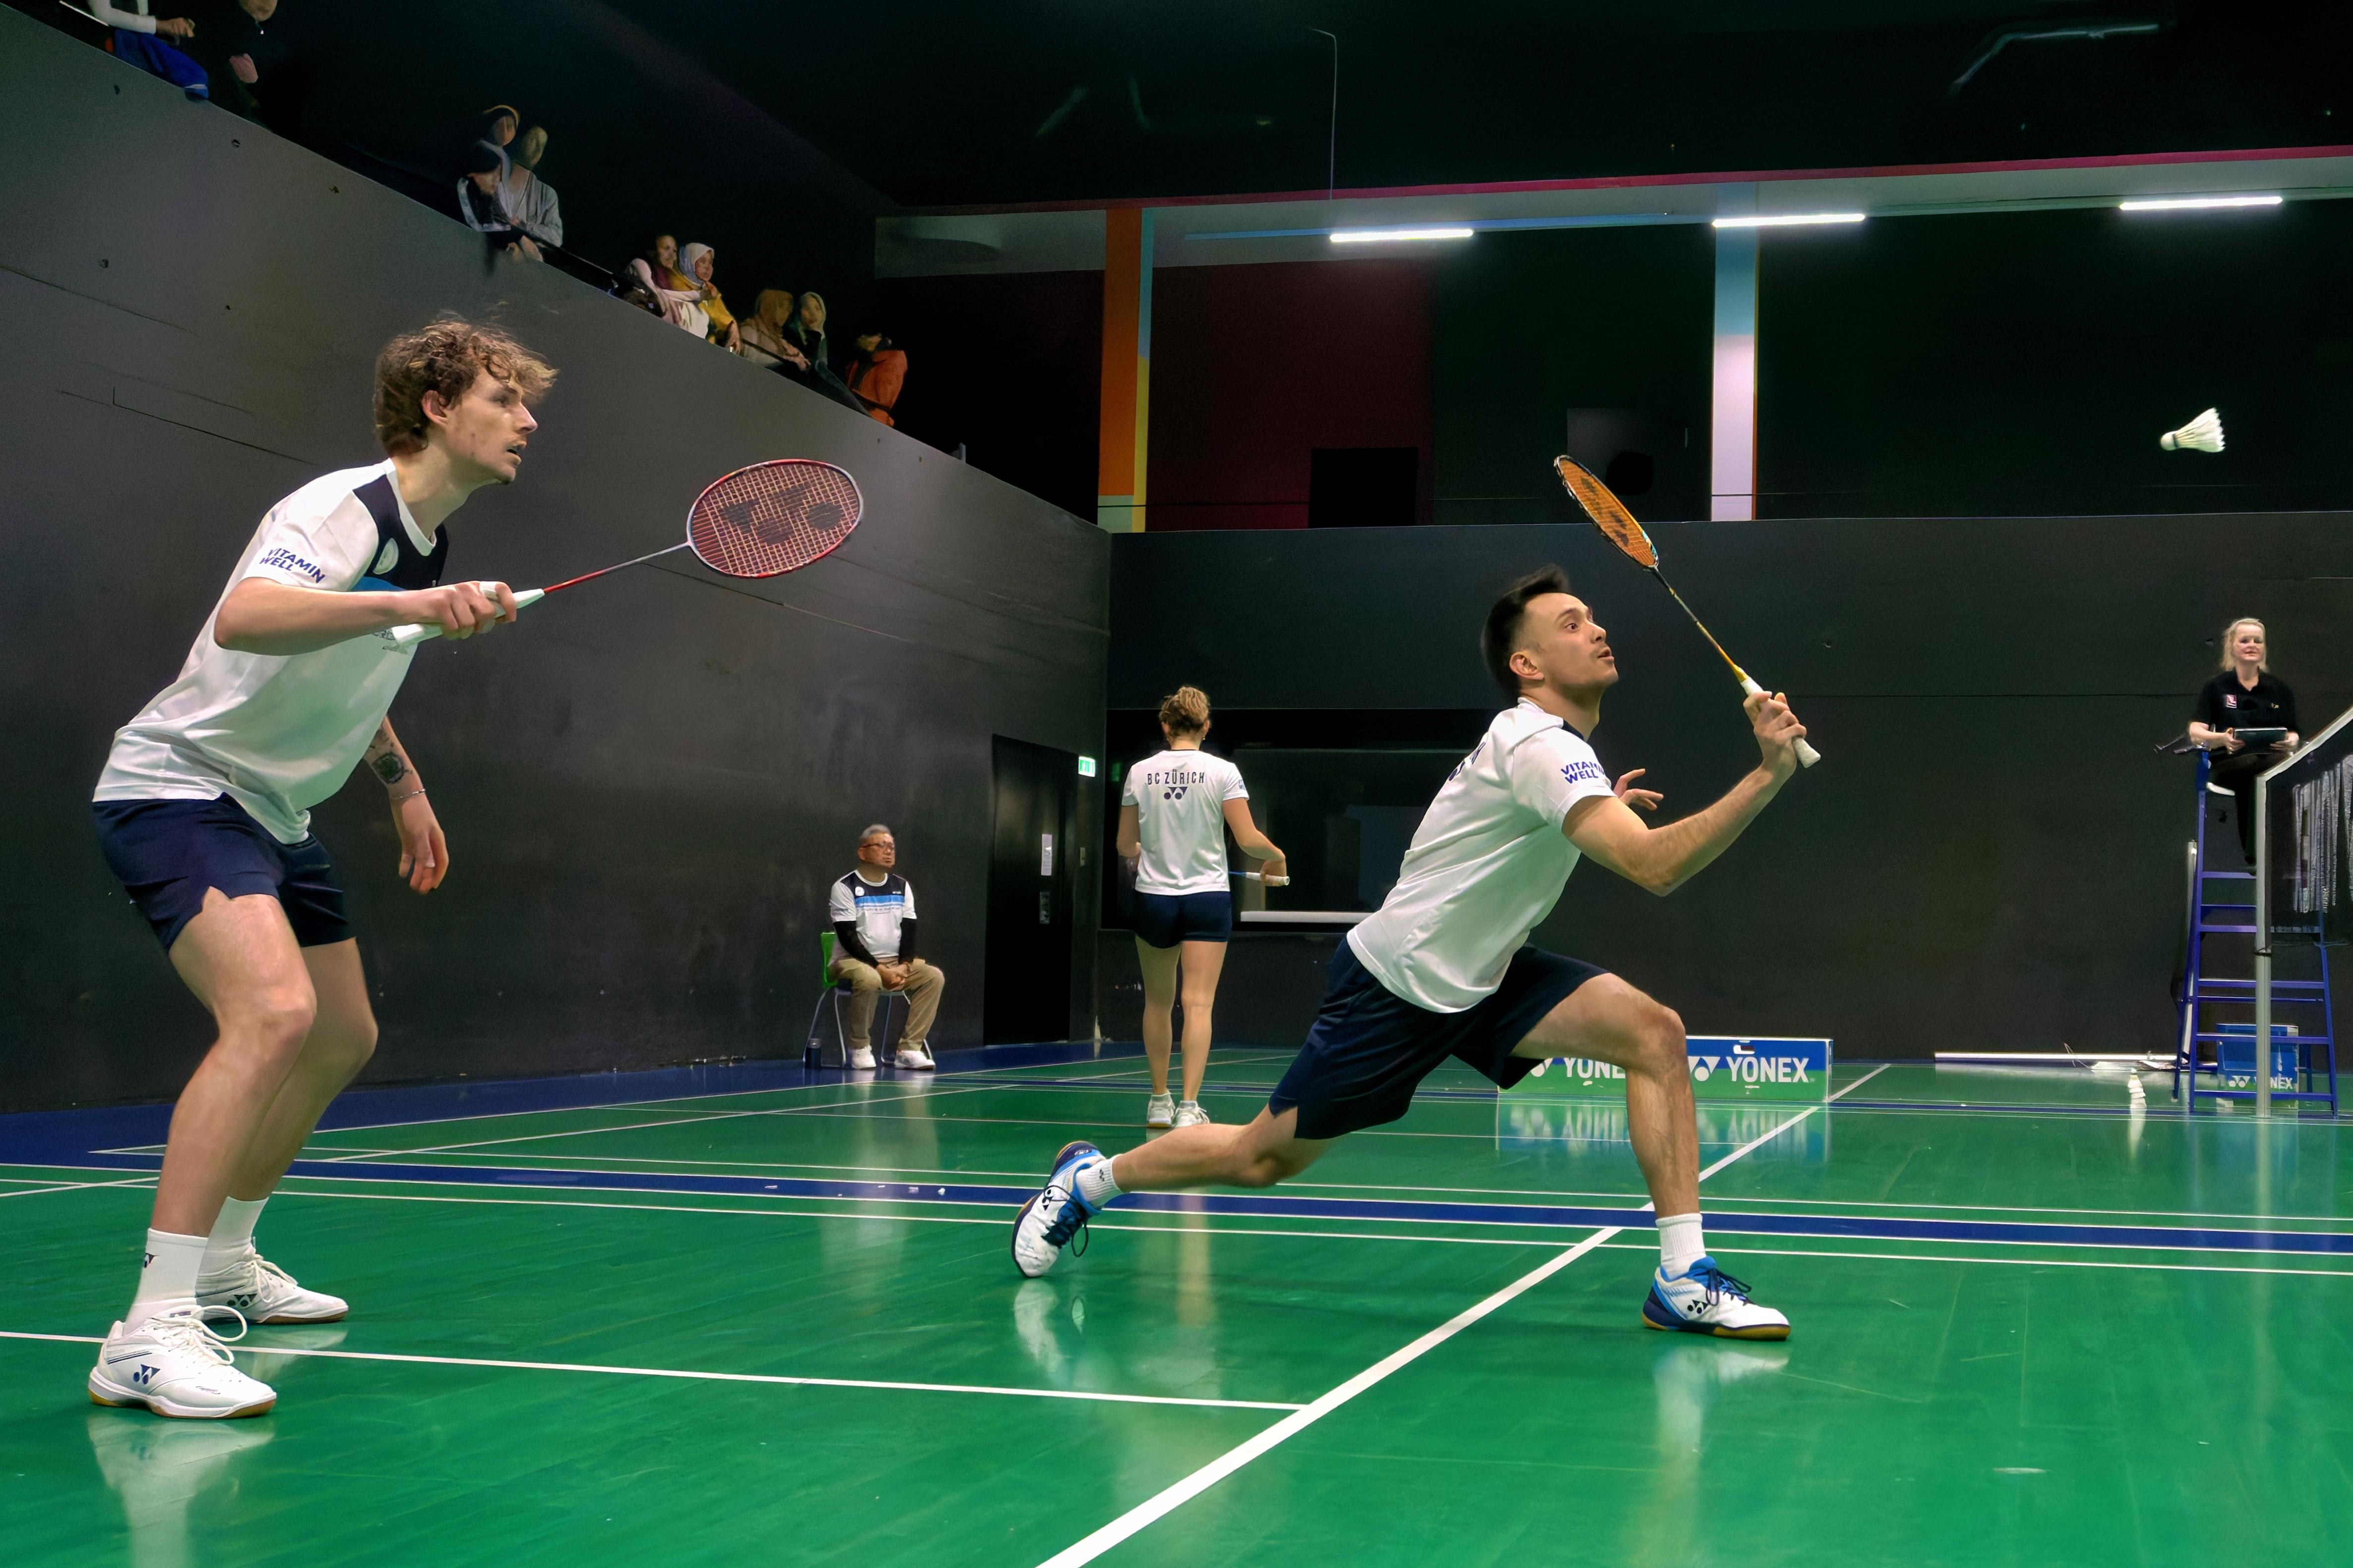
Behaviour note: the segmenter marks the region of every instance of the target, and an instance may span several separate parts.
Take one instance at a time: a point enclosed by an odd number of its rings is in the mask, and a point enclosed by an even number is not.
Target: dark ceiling
[[[1646,5],[1599,0],[1460,0],[1445,5],[1389,0],[917,0],[852,6],[761,5],[739,0],[608,0],[901,204],[987,204],[1314,189],[1327,180],[1333,44],[1314,28],[1339,34],[1337,184],[1356,187],[1655,173],[1873,165],[2353,142],[2337,124],[2353,47],[2353,6],[2246,0],[1691,0]],[[2013,37],[1956,91],[1953,83],[1999,37],[2104,27],[2108,37]]]

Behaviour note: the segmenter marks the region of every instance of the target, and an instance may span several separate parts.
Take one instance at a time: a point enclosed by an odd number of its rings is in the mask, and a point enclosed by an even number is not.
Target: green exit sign
[[[1091,778],[1096,776],[1097,767],[1096,759],[1091,756],[1081,755],[1077,760],[1077,769],[1079,776]]]

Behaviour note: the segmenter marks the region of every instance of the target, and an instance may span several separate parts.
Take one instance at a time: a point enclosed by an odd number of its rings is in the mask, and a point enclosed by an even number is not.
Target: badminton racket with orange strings
[[[1564,456],[1556,458],[1555,467],[1564,485],[1600,531],[1629,558],[1649,572],[1683,610],[1731,669],[1746,695],[1764,695],[1764,689],[1731,657],[1662,574],[1656,547],[1640,523],[1600,479],[1571,458]],[[1821,760],[1820,753],[1802,738],[1795,742],[1794,752],[1802,765],[1810,768]]]
[[[766,578],[802,569],[830,552],[847,539],[862,514],[862,499],[852,476],[836,466],[815,460],[793,458],[762,462],[731,472],[704,489],[691,510],[684,542],[543,588],[520,590],[513,595],[517,607],[626,568],[689,549],[712,570],[737,578]],[[390,633],[396,645],[406,646],[443,635],[438,625],[409,625]]]

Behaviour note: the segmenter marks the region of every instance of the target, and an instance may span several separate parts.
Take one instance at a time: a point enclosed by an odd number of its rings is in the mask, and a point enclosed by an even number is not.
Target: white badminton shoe
[[[1173,1125],[1176,1115],[1176,1103],[1172,1095],[1164,1092],[1149,1096],[1144,1124],[1149,1129],[1166,1129]]]
[[[1702,1256],[1681,1275],[1669,1279],[1662,1268],[1655,1271],[1641,1312],[1645,1327],[1738,1339],[1779,1341],[1787,1338],[1790,1328],[1786,1315],[1751,1301],[1746,1285],[1723,1272],[1710,1257]]]
[[[850,1052],[846,1066],[856,1070],[872,1070],[878,1066],[875,1055],[871,1047],[860,1047]]]
[[[217,1419],[262,1415],[275,1405],[275,1390],[235,1369],[227,1342],[207,1325],[206,1315],[238,1317],[235,1310],[188,1306],[154,1314],[134,1329],[117,1321],[101,1345],[87,1384],[92,1403],[114,1406],[142,1406],[159,1415],[182,1418]],[[242,1337],[246,1326],[239,1317],[237,1337]]]
[[[1051,1270],[1071,1241],[1079,1239],[1078,1253],[1084,1253],[1084,1227],[1095,1211],[1078,1195],[1077,1176],[1081,1171],[1107,1158],[1092,1143],[1073,1141],[1058,1152],[1046,1186],[1026,1203],[1017,1217],[1011,1243],[1012,1258],[1021,1274],[1035,1279]]]
[[[1175,1112],[1173,1125],[1177,1128],[1208,1124],[1213,1121],[1196,1100],[1185,1100],[1178,1104]]]
[[[936,1065],[926,1046],[919,1045],[911,1047],[902,1047],[896,1053],[894,1060],[896,1068],[904,1070],[931,1071],[936,1070]]]
[[[340,1297],[303,1288],[284,1270],[248,1248],[244,1259],[228,1270],[199,1276],[195,1296],[201,1308],[231,1310],[254,1325],[336,1322],[348,1315],[348,1302]]]

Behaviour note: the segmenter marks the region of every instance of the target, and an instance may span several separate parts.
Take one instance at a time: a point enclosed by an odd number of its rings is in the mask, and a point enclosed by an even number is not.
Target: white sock
[[[269,1200],[267,1195],[262,1199],[248,1201],[227,1197],[209,1236],[199,1278],[227,1272],[253,1252],[252,1237],[259,1215]]]
[[[206,1246],[206,1238],[150,1229],[146,1234],[145,1256],[137,1292],[122,1321],[126,1328],[136,1327],[155,1312],[174,1307],[195,1305],[195,1283]]]
[[[1113,1178],[1113,1160],[1105,1157],[1081,1167],[1073,1177],[1077,1196],[1092,1209],[1100,1209],[1123,1193]]]
[[[1660,1215],[1655,1222],[1660,1240],[1662,1274],[1671,1279],[1683,1274],[1692,1263],[1705,1254],[1702,1217],[1698,1213],[1678,1215]]]

